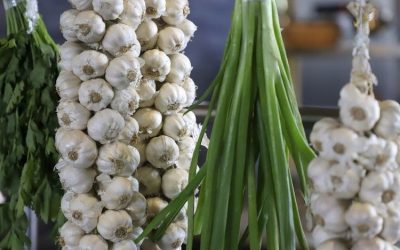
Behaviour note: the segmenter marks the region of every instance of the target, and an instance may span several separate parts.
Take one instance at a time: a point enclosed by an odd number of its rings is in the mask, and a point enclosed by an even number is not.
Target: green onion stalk
[[[58,123],[54,113],[57,101],[55,87],[56,78],[58,74],[57,64],[58,56],[57,46],[48,33],[44,24],[37,11],[37,2],[32,0],[24,1],[3,0],[7,25],[7,36],[0,41],[0,190],[6,198],[6,202],[0,205],[0,249],[22,249],[30,243],[30,239],[25,235],[29,222],[25,213],[25,208],[31,208],[42,221],[48,222],[62,219],[59,207],[61,196],[61,188],[58,183],[53,167],[58,160],[53,138]]]
[[[189,184],[183,192],[146,227],[140,239],[150,234],[155,240],[159,239],[183,206],[188,202],[188,230],[187,249],[193,249],[193,235],[200,235],[200,250],[241,249],[247,241],[252,249],[261,249],[262,239],[266,235],[267,250],[291,250],[297,247],[309,249],[302,227],[289,163],[291,158],[295,164],[304,200],[308,203],[308,186],[306,174],[306,166],[315,156],[306,139],[295,95],[281,32],[275,0],[236,0],[232,17],[232,23],[219,73],[213,83],[196,104],[201,102],[211,95],[208,114],[205,119],[200,139],[195,151],[190,172]],[[209,146],[205,162],[200,171],[196,174],[201,139],[214,111],[215,115]],[[196,190],[201,184],[196,211],[194,207],[194,198]],[[241,223],[242,213],[248,215],[247,226]],[[245,232],[241,234],[242,227],[246,227]]]

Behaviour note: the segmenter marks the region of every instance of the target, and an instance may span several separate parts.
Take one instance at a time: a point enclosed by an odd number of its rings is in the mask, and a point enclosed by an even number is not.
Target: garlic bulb
[[[98,112],[89,120],[88,125],[88,133],[90,137],[102,144],[105,144],[116,139],[125,126],[125,122],[123,117],[117,111],[110,109],[105,109]]]
[[[141,249],[146,250],[161,250],[157,244],[153,242],[149,239],[145,239],[142,244],[141,247]]]
[[[175,25],[181,23],[189,15],[190,11],[188,0],[166,0],[166,12],[163,16],[162,19],[167,23],[171,25]]]
[[[168,113],[179,112],[183,107],[186,104],[187,100],[185,90],[180,86],[176,84],[165,83],[161,88],[155,100],[155,107],[162,113]]]
[[[76,102],[71,101],[67,101],[65,102],[60,102],[57,108],[57,112],[58,122],[60,126],[69,129],[83,130],[87,127],[87,123],[90,117],[90,111],[80,104]]]
[[[392,250],[392,248],[389,248],[388,243],[383,240],[379,238],[375,237],[376,238],[368,238],[362,239],[356,242],[354,246],[353,245],[352,250]]]
[[[147,215],[149,219],[151,219],[157,215],[159,213],[166,207],[167,207],[168,204],[169,203],[164,200],[158,197],[153,197],[155,198],[151,198],[147,199]]]
[[[142,108],[149,107],[153,106],[156,94],[156,85],[154,80],[145,79],[141,79],[141,80],[136,88],[136,92],[138,93],[140,97],[140,101],[139,106]]]
[[[85,43],[97,43],[102,39],[104,35],[106,30],[106,26],[102,18],[93,11],[89,10],[90,11],[83,11],[78,14],[75,18],[74,23],[76,31],[76,35],[79,40]]]
[[[183,190],[187,185],[189,176],[188,177],[188,172],[182,169],[177,168],[175,169],[171,169],[169,170],[163,175],[162,180],[162,190],[165,196],[170,199],[175,199]]]
[[[158,170],[152,167],[148,166],[146,166],[138,168],[135,174],[135,178],[139,181],[140,185],[139,187],[140,193],[141,193],[146,196],[159,194],[161,189],[161,178],[160,174]]]
[[[166,250],[173,250],[181,247],[181,246],[184,242],[185,241],[186,233],[182,228],[172,223],[169,226],[162,237],[157,243],[161,249]]]
[[[174,54],[170,55],[171,64],[171,68],[170,72],[167,76],[166,80],[169,82],[174,83],[179,83],[177,84],[183,83],[185,79],[189,78],[190,75],[192,70],[193,69],[190,61],[188,57],[181,53],[177,53],[179,54]]]
[[[146,10],[146,18],[151,19],[155,19],[160,17],[165,14],[166,8],[166,1],[164,0],[145,0]]]
[[[324,228],[318,225],[312,230],[311,237],[312,235],[312,245],[314,246],[318,246],[330,240],[339,240],[342,238],[346,238],[346,232],[340,233],[334,233],[324,229]]]
[[[63,36],[67,41],[71,41],[73,42],[78,40],[76,36],[74,21],[79,12],[79,11],[74,9],[70,9],[62,13],[60,17],[60,26],[61,32]]]
[[[196,31],[197,31],[197,27],[194,23],[187,19],[185,19],[180,23],[176,25],[175,26],[181,30],[182,30],[185,36],[185,42],[187,43],[189,42],[191,38],[193,38]]]
[[[57,93],[62,101],[74,101],[78,99],[78,93],[80,86],[81,80],[71,72],[63,70],[64,71],[61,71],[56,81],[56,89]]]
[[[155,167],[165,169],[175,164],[179,156],[179,149],[177,145],[174,140],[167,136],[161,135],[163,136],[156,137],[150,140],[150,141],[146,148],[146,157],[149,162]]]
[[[184,121],[183,115],[179,113],[176,113],[165,117],[165,119],[163,127],[163,133],[176,141],[179,141],[184,137],[189,135],[189,130],[185,120]]]
[[[95,170],[91,168],[87,169],[83,169],[75,168],[70,165],[62,160],[55,166],[59,173],[60,182],[63,188],[68,191],[72,191],[75,193],[85,193],[89,192],[92,188],[96,174]]]
[[[108,245],[106,241],[101,237],[98,235],[85,235],[80,241],[79,246],[79,250],[94,250],[92,249],[101,250],[108,250]]]
[[[354,197],[358,193],[360,189],[361,173],[356,167],[352,168],[351,166],[347,165],[340,164],[336,164],[331,166],[328,171],[325,185],[326,185],[329,191],[334,197],[344,199],[349,199]]]
[[[340,94],[341,96],[340,101],[339,99],[340,114],[341,121],[347,126],[357,131],[361,132],[366,131],[372,129],[378,120],[380,115],[380,110],[378,101],[373,97],[368,95],[362,94],[353,84],[347,84],[342,90]]]
[[[145,20],[145,21],[141,23],[138,27],[136,31],[137,38],[141,45],[141,50],[142,52],[153,49],[157,43],[158,35],[158,28],[156,24],[156,23],[151,20]]]
[[[131,217],[134,224],[138,226],[142,226],[143,219],[146,219],[147,202],[145,198],[142,194],[138,192],[134,192],[132,196],[131,201],[125,209]]]
[[[377,235],[381,232],[383,225],[383,219],[379,216],[375,207],[367,203],[352,202],[354,203],[350,207],[346,213],[345,218],[346,222],[351,228],[354,238],[369,238],[373,237]]]
[[[338,129],[333,129],[329,131],[329,140],[326,144],[325,149],[321,152],[321,156],[325,157],[332,160],[337,160],[341,162],[345,162],[351,160],[357,156],[357,154],[360,150],[361,145],[359,138],[357,134],[351,130],[346,128],[336,128]]]
[[[95,78],[100,77],[104,75],[108,64],[108,60],[107,56],[101,53],[94,50],[86,50],[74,58],[73,63],[73,73],[77,76],[83,81],[86,81]]]
[[[362,152],[359,153],[359,157],[357,159],[358,163],[364,165],[362,166],[369,170],[382,171],[386,171],[397,167],[396,161],[396,157],[398,153],[398,149],[397,145],[393,142],[389,141],[379,138],[374,135],[371,135],[370,138],[366,139],[365,148]]]
[[[115,94],[114,98],[111,103],[111,108],[119,112],[122,116],[126,118],[132,116],[139,107],[140,97],[134,88],[135,87],[128,87],[127,89],[121,90],[116,91]]]
[[[316,247],[315,250],[348,250],[347,246],[341,241],[337,240],[329,240]]]
[[[400,104],[394,101],[388,100],[380,103],[380,108],[381,112],[380,114],[380,118],[374,129],[375,133],[380,136],[386,139],[395,139],[400,133]]]
[[[110,61],[108,68],[107,67],[105,78],[112,86],[118,90],[122,90],[127,88],[131,85],[136,86],[138,85],[142,77],[141,72],[142,63],[141,59],[135,57],[132,52],[127,52],[125,54]]]
[[[135,31],[142,22],[144,18],[146,6],[144,0],[124,0],[124,10],[120,16],[120,22],[131,26]]]
[[[151,50],[149,50],[143,53],[142,58],[145,62],[145,64],[142,69],[142,73],[145,78],[162,82],[167,78],[165,77],[169,74],[171,67],[171,62],[168,56],[162,51],[155,49]]]
[[[117,242],[112,245],[111,250],[137,250],[138,248],[134,243],[132,240],[127,240],[123,241]]]
[[[310,135],[310,139],[311,143],[314,148],[315,149],[320,152],[324,151],[326,147],[328,132],[333,129],[339,128],[340,127],[340,123],[336,120],[331,118],[323,118],[314,124],[314,126]]]
[[[310,180],[310,184],[314,190],[317,190],[322,193],[328,193],[330,190],[328,186],[326,185],[326,181],[328,178],[328,171],[334,164],[334,162],[331,162],[321,157],[318,157],[313,160],[310,163],[307,170],[308,171],[307,173]]]
[[[123,211],[118,211],[108,210],[102,214],[99,218],[98,224],[97,226],[97,230],[102,237],[112,242],[117,242],[131,238],[133,227],[131,219],[127,212]]]
[[[179,151],[179,155],[177,163],[176,161],[176,166],[187,171],[189,171],[191,164],[193,156],[194,151],[196,146],[196,141],[191,137],[186,136],[181,139],[178,143]]]
[[[98,158],[96,162],[97,168],[100,172],[110,175],[127,176],[125,177],[131,176],[136,169],[139,164],[140,158],[139,152],[133,147],[120,142],[116,142],[103,145],[100,149]]]
[[[139,124],[139,128],[140,136],[143,140],[149,138],[151,138],[157,136],[160,131],[162,127],[163,118],[161,114],[161,113],[156,110],[149,108],[142,108],[144,109],[139,109],[133,116]]]
[[[136,144],[139,139],[139,125],[137,121],[132,117],[128,117],[125,122],[125,126],[118,136],[118,140],[126,144]]]
[[[129,178],[119,177],[115,177],[111,179],[108,175],[102,174],[96,178],[99,185],[98,194],[99,194],[104,205],[108,209],[119,210],[123,209],[128,206],[131,201],[132,196],[134,191],[138,191],[138,185],[136,180],[131,177]]]
[[[124,9],[124,5],[123,0],[93,0],[93,9],[105,20],[114,20],[118,18],[123,11]]]
[[[185,91],[187,100],[186,99],[186,103],[183,105],[186,107],[188,107],[192,105],[193,104],[196,97],[196,93],[197,87],[191,78],[186,78],[186,80],[184,81],[182,86]]]
[[[158,39],[157,43],[158,47],[162,50],[167,54],[175,54],[180,52],[185,49],[186,45],[185,41],[185,37],[184,33],[180,29],[173,27],[167,27],[160,31],[158,35]]]
[[[108,28],[102,42],[102,45],[105,50],[115,57],[120,56],[129,51],[136,57],[140,55],[141,47],[140,49],[140,44],[137,39],[134,29],[127,25],[122,23],[114,24]]]
[[[374,205],[385,204],[400,200],[399,189],[400,191],[400,179],[398,175],[388,171],[382,172],[377,172],[373,171],[368,174],[363,180],[361,185],[361,189],[359,195],[361,200],[367,202],[374,204]]]
[[[59,66],[61,70],[70,71],[72,71],[74,63],[73,64],[73,59],[85,50],[84,46],[79,43],[68,41],[61,45],[59,49],[60,53],[60,61],[58,65]]]
[[[77,226],[72,223],[67,221],[59,230],[60,237],[59,238],[59,242],[60,246],[72,246],[70,247],[78,246],[81,239],[84,235],[84,231]]]
[[[92,0],[68,0],[74,8],[80,10],[80,11],[90,9],[92,5]]]
[[[95,228],[97,224],[98,217],[99,217],[103,208],[102,204],[94,197],[88,194],[75,194],[71,192],[67,192],[63,197],[61,203],[61,207],[62,211],[67,219],[73,223],[78,226],[87,233],[91,232]]]
[[[400,239],[400,218],[399,214],[396,210],[395,212],[385,217],[384,216],[383,229],[380,236],[387,241],[393,244],[396,244]]]
[[[138,151],[140,155],[140,160],[139,165],[138,167],[142,166],[147,160],[146,157],[146,153],[145,153],[147,145],[147,142],[139,139],[137,142],[133,143],[130,144],[135,147]]]
[[[88,109],[92,111],[99,111],[106,108],[111,102],[114,96],[113,90],[109,83],[102,79],[98,78],[83,82],[79,90],[79,102],[83,105]]]
[[[79,130],[72,130],[58,129],[56,133],[56,137],[55,144],[57,149],[67,163],[74,167],[81,168],[88,168],[92,166],[96,159],[98,151],[95,142],[86,135],[86,134]]]

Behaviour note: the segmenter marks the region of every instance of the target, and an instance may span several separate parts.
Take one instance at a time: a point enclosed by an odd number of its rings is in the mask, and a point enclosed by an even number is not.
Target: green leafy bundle
[[[53,138],[57,124],[57,120],[54,114],[57,101],[55,86],[56,78],[58,74],[57,64],[58,54],[56,45],[49,35],[43,22],[40,17],[31,33],[27,32],[30,24],[25,14],[27,2],[22,0],[15,6],[6,10],[7,28],[7,38],[0,40],[0,185],[0,191],[7,197],[7,202],[0,205],[0,249],[23,249],[24,244],[30,244],[26,234],[28,223],[24,210],[25,207],[31,207],[44,222],[58,218],[61,194],[60,188],[53,168],[57,160],[57,156]]]
[[[251,250],[260,249],[262,236],[266,234],[268,250],[295,250],[297,241],[302,249],[309,249],[303,232],[297,206],[289,164],[290,157],[295,162],[304,198],[308,197],[306,167],[315,156],[306,139],[297,105],[282,37],[275,0],[236,0],[229,37],[226,46],[222,65],[216,79],[199,102],[203,101],[208,95],[212,95],[208,114],[203,127],[202,136],[214,110],[215,116],[206,162],[199,172],[195,173],[199,152],[199,144],[197,146],[192,164],[189,183],[186,189],[148,225],[142,236],[149,234],[157,240],[188,200],[189,233],[187,249],[192,249],[194,234],[201,234],[201,250],[229,250],[242,249],[243,244],[249,239]],[[242,213],[248,214],[248,224],[245,233],[240,235]],[[194,192],[201,183],[201,187],[197,211],[194,211]]]

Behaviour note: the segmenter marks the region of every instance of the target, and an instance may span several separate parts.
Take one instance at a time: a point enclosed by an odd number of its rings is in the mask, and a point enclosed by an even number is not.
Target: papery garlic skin
[[[352,202],[354,203],[350,207],[346,213],[345,218],[347,224],[351,227],[354,239],[363,238],[370,238],[375,236],[379,234],[383,227],[383,219],[379,216],[375,207],[367,203]]]
[[[167,23],[171,25],[176,25],[180,23],[187,18],[187,17],[190,13],[190,11],[189,4],[187,0],[166,0],[166,12],[162,17],[163,20]]]
[[[131,200],[127,207],[125,209],[127,212],[131,217],[133,224],[137,226],[141,226],[143,225],[143,221],[146,221],[147,203],[146,198],[139,192],[133,192]]]
[[[363,167],[369,170],[380,171],[386,171],[391,170],[397,168],[396,159],[398,152],[398,147],[394,142],[385,140],[381,138],[376,137],[375,135],[371,135],[370,138],[366,138],[365,149],[359,153],[357,160],[359,164],[363,165]]]
[[[157,110],[164,114],[169,114],[171,113],[178,112],[183,108],[187,101],[186,93],[184,89],[180,86],[176,84],[165,83],[161,88],[155,100],[155,106]]]
[[[136,30],[143,20],[145,15],[145,12],[146,8],[144,0],[124,0],[124,10],[120,16],[120,22],[128,25],[132,27],[132,28]]]
[[[172,223],[169,226],[162,237],[157,243],[159,245],[161,249],[169,250],[173,250],[181,247],[185,240],[186,234],[184,230],[180,227]]]
[[[81,41],[89,44],[98,42],[102,39],[104,35],[106,30],[106,26],[102,18],[97,14],[93,11],[89,10],[87,11],[83,11],[78,14],[75,19],[74,22],[76,33],[77,38]]]
[[[79,250],[94,250],[92,249],[101,250],[108,250],[108,247],[107,243],[103,238],[98,235],[92,235],[85,235],[81,240],[79,244]]]
[[[399,175],[388,171],[386,172],[370,172],[363,180],[361,185],[361,189],[359,195],[361,200],[375,205],[386,204],[393,202],[400,201],[400,197],[399,193],[400,187],[400,180]]]
[[[129,240],[124,240],[126,241],[122,241],[114,243],[110,249],[113,250],[137,250],[138,248],[133,241]]]
[[[136,87],[136,92],[139,94],[140,98],[139,107],[142,108],[149,107],[153,106],[155,100],[156,92],[156,84],[154,80],[144,79],[142,79]]]
[[[152,219],[154,217],[164,209],[168,204],[168,202],[158,197],[153,197],[155,198],[151,198],[147,199],[147,215],[149,219]]]
[[[76,42],[67,41],[61,45],[59,49],[60,53],[60,61],[58,65],[61,70],[68,71],[72,71],[74,63],[73,62],[74,58],[84,51],[85,47],[81,44]]]
[[[146,13],[145,17],[148,19],[155,19],[160,17],[165,14],[166,8],[166,1],[164,0],[145,0],[146,9]]]
[[[75,193],[80,194],[89,192],[92,188],[96,174],[95,170],[91,168],[87,169],[83,169],[75,168],[64,161],[62,159],[55,167],[59,172],[60,183],[61,183],[63,188],[68,191],[72,191]]]
[[[177,163],[176,161],[176,166],[187,171],[189,171],[191,164],[193,156],[194,151],[196,146],[196,142],[192,137],[186,136],[181,139],[178,143],[179,151],[179,155]]]
[[[189,130],[185,120],[184,121],[183,115],[179,113],[176,113],[165,117],[163,128],[163,133],[176,141],[179,141],[184,137],[188,136],[190,131]]]
[[[78,100],[78,93],[80,86],[81,80],[71,72],[63,70],[64,71],[61,71],[56,81],[56,89],[57,93],[61,100],[62,101],[73,101]]]
[[[131,143],[132,146],[136,148],[139,153],[140,157],[139,167],[140,167],[147,161],[146,156],[146,152],[147,142],[139,139],[140,140],[135,143]]]
[[[90,9],[92,5],[92,0],[68,0],[74,8],[81,11],[84,10]]]
[[[117,111],[125,118],[132,116],[139,107],[140,97],[139,95],[134,88],[135,87],[128,87],[127,89],[121,90],[116,91],[115,94],[114,98],[111,103],[111,107],[112,109]]]
[[[140,44],[137,39],[136,34],[134,29],[127,25],[122,23],[114,24],[108,28],[106,33],[102,41],[102,45],[105,50],[115,57],[120,56],[129,51],[137,58],[140,54],[141,49]]]
[[[187,19],[185,19],[180,23],[175,26],[184,32],[185,38],[185,42],[187,43],[193,38],[195,33],[197,30],[197,26],[191,21]]]
[[[196,98],[196,93],[197,87],[194,82],[191,78],[185,78],[187,79],[183,82],[182,86],[185,91],[186,95],[186,104],[185,102],[184,106],[187,107],[191,106]]]
[[[96,162],[97,168],[100,172],[110,175],[114,175],[123,176],[127,177],[132,175],[136,169],[139,164],[140,160],[140,156],[138,151],[134,147],[118,142],[104,144],[100,149],[98,158]]]
[[[102,144],[106,144],[107,143],[115,140],[123,129],[125,125],[124,118],[117,111],[110,109],[105,109],[98,112],[89,120],[88,125],[88,133],[90,137]]]
[[[338,164],[334,164],[336,165],[331,166],[327,174],[326,185],[329,191],[334,197],[342,199],[351,199],[360,191],[361,173],[359,170],[348,165]]]
[[[139,124],[139,130],[141,139],[143,140],[157,136],[161,129],[162,129],[163,119],[162,114],[156,110],[149,108],[142,108],[144,109],[139,109],[133,116]]]
[[[64,160],[68,163],[74,167],[79,168],[88,168],[92,166],[96,159],[98,153],[97,148],[95,142],[86,135],[86,134],[79,130],[75,130],[57,129],[56,136],[55,145],[58,151],[61,155]]]
[[[145,63],[142,69],[142,73],[145,78],[148,79],[159,81],[161,82],[165,80],[171,69],[171,62],[169,58],[164,52],[157,49],[152,49],[154,50],[149,50],[143,53],[142,58],[145,62]]]
[[[83,81],[85,81],[99,77],[104,75],[109,62],[107,56],[97,51],[93,50],[84,51],[73,59],[73,73],[77,76]]]
[[[92,111],[99,111],[106,108],[111,102],[114,96],[114,92],[112,88],[109,83],[99,77],[98,79],[94,79],[83,82],[80,87],[79,92],[79,102],[83,105],[88,109]]]
[[[125,209],[131,201],[133,194],[133,192],[138,191],[136,185],[137,187],[137,181],[132,178],[119,177],[115,177],[111,179],[108,175],[102,174],[97,177],[96,179],[99,184],[98,194],[100,195],[102,202],[107,209],[118,210]]]
[[[316,247],[315,250],[348,250],[347,246],[341,241],[337,240],[329,240]]]
[[[356,133],[349,129],[345,128],[336,128],[338,129],[333,129],[329,131],[329,141],[326,142],[326,148],[321,152],[321,156],[325,157],[331,160],[336,160],[340,162],[346,162],[356,157],[358,152],[362,149],[362,144],[359,139],[359,137]]]
[[[312,131],[310,135],[310,139],[311,143],[315,150],[319,152],[321,152],[325,150],[327,146],[328,134],[329,131],[340,127],[340,123],[336,120],[332,118],[323,118],[314,124]]]
[[[142,61],[138,58],[131,52],[124,53],[125,54],[110,61],[109,65],[107,68],[105,76],[106,80],[117,90],[122,90],[127,88],[131,85],[135,86],[139,84],[142,76],[141,73]]]
[[[122,13],[124,9],[124,7],[123,0],[92,0],[93,2],[93,9],[105,20],[114,20],[118,18]]]
[[[385,217],[384,216],[383,229],[380,235],[382,238],[390,243],[395,244],[400,240],[400,215],[397,210],[395,212],[390,214]]]
[[[362,239],[356,242],[352,248],[351,250],[391,250],[393,249],[388,246],[388,243],[383,240],[379,238],[375,237],[376,238],[368,238]]]
[[[68,102],[60,102],[57,108],[57,112],[58,122],[60,126],[69,129],[83,130],[87,127],[87,123],[90,117],[90,111],[80,104],[76,102],[72,102],[70,101]]]
[[[177,53],[179,54],[174,54],[170,55],[171,65],[171,69],[166,79],[169,82],[174,83],[178,83],[178,84],[182,83],[190,76],[192,69],[193,69],[190,61],[188,57],[181,53]]]
[[[118,141],[122,142],[129,145],[130,144],[136,144],[139,139],[139,132],[140,128],[139,127],[139,123],[132,117],[128,117],[125,121],[125,126],[118,136]]]
[[[177,145],[174,140],[167,136],[161,135],[163,136],[156,137],[150,140],[150,141],[146,148],[146,157],[149,162],[154,166],[158,168],[165,169],[175,164],[179,156],[179,149]]]
[[[167,27],[160,31],[159,30],[157,45],[159,48],[167,54],[175,54],[180,52],[185,49],[186,45],[185,41],[185,37],[184,33],[180,29],[173,27]]]
[[[334,164],[334,163],[331,162],[321,157],[318,157],[313,160],[310,163],[308,167],[307,171],[308,179],[309,177],[311,183],[310,184],[313,189],[314,190],[318,190],[318,192],[325,193],[329,193],[330,191],[329,187],[326,184],[329,177],[328,172]]]
[[[400,104],[394,101],[390,100],[387,100],[380,103],[380,108],[381,112],[380,114],[380,118],[374,129],[374,130],[377,135],[382,137],[386,139],[395,139],[400,133]]]
[[[135,178],[139,181],[140,185],[139,187],[140,193],[141,193],[146,196],[149,195],[156,195],[160,193],[161,189],[161,184],[162,180],[160,174],[158,170],[152,167],[148,166],[146,166],[138,168],[135,174]]]
[[[79,11],[74,9],[70,9],[62,13],[60,17],[60,29],[63,36],[67,41],[71,41],[73,42],[78,41],[75,30],[74,21],[79,12]]]
[[[63,246],[77,247],[78,246],[81,239],[84,235],[84,231],[74,224],[70,222],[67,221],[58,231],[60,236],[59,241],[60,245]]]
[[[169,170],[163,175],[162,180],[162,190],[164,195],[171,200],[176,198],[184,189],[187,185],[189,176],[188,177],[188,172],[182,169],[177,168],[175,169],[171,169]]]
[[[131,219],[127,212],[123,211],[119,211],[107,210],[100,216],[98,221],[97,230],[102,237],[112,242],[117,242],[131,238],[133,227]]]
[[[158,37],[158,28],[156,24],[156,23],[151,20],[145,20],[145,21],[141,23],[138,27],[136,31],[137,38],[141,45],[141,50],[142,52],[153,49],[156,46]]]
[[[314,246],[318,246],[330,240],[339,240],[343,238],[346,238],[346,232],[340,233],[334,233],[324,229],[324,228],[318,225],[312,230],[311,237],[312,235],[312,245]]]

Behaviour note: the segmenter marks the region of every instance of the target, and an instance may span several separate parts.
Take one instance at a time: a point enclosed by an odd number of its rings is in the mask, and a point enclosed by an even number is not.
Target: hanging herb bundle
[[[189,235],[186,249],[192,249],[193,234],[201,234],[201,250],[240,249],[249,237],[251,249],[260,249],[262,236],[266,233],[268,249],[272,250],[277,249],[288,250],[295,249],[297,239],[302,249],[308,249],[300,221],[289,164],[290,156],[295,161],[304,197],[307,203],[307,182],[305,167],[315,157],[305,137],[294,93],[280,28],[275,0],[250,1],[246,0],[236,0],[233,16],[232,25],[225,50],[223,62],[220,71],[212,85],[199,102],[212,93],[209,111],[203,127],[202,136],[213,111],[216,111],[215,118],[206,160],[200,171],[196,174],[196,167],[199,149],[198,144],[192,165],[189,185],[180,195],[149,224],[142,236],[152,233],[153,237],[157,239],[173,220],[188,200]],[[240,235],[241,215],[246,209],[245,200],[248,205],[248,227],[244,234]],[[194,192],[201,183],[199,202],[195,212],[194,208]]]
[[[57,158],[53,137],[57,122],[53,114],[56,106],[55,81],[58,74],[57,63],[57,49],[56,45],[49,35],[43,22],[38,13],[36,1],[14,1],[4,0],[5,14],[7,22],[7,37],[0,41],[0,129],[2,133],[0,137],[0,191],[7,197],[7,202],[0,206],[0,248],[22,249],[30,241],[25,234],[29,224],[23,208],[30,207],[45,222],[56,219],[59,213],[60,190],[56,176],[52,170]]]

